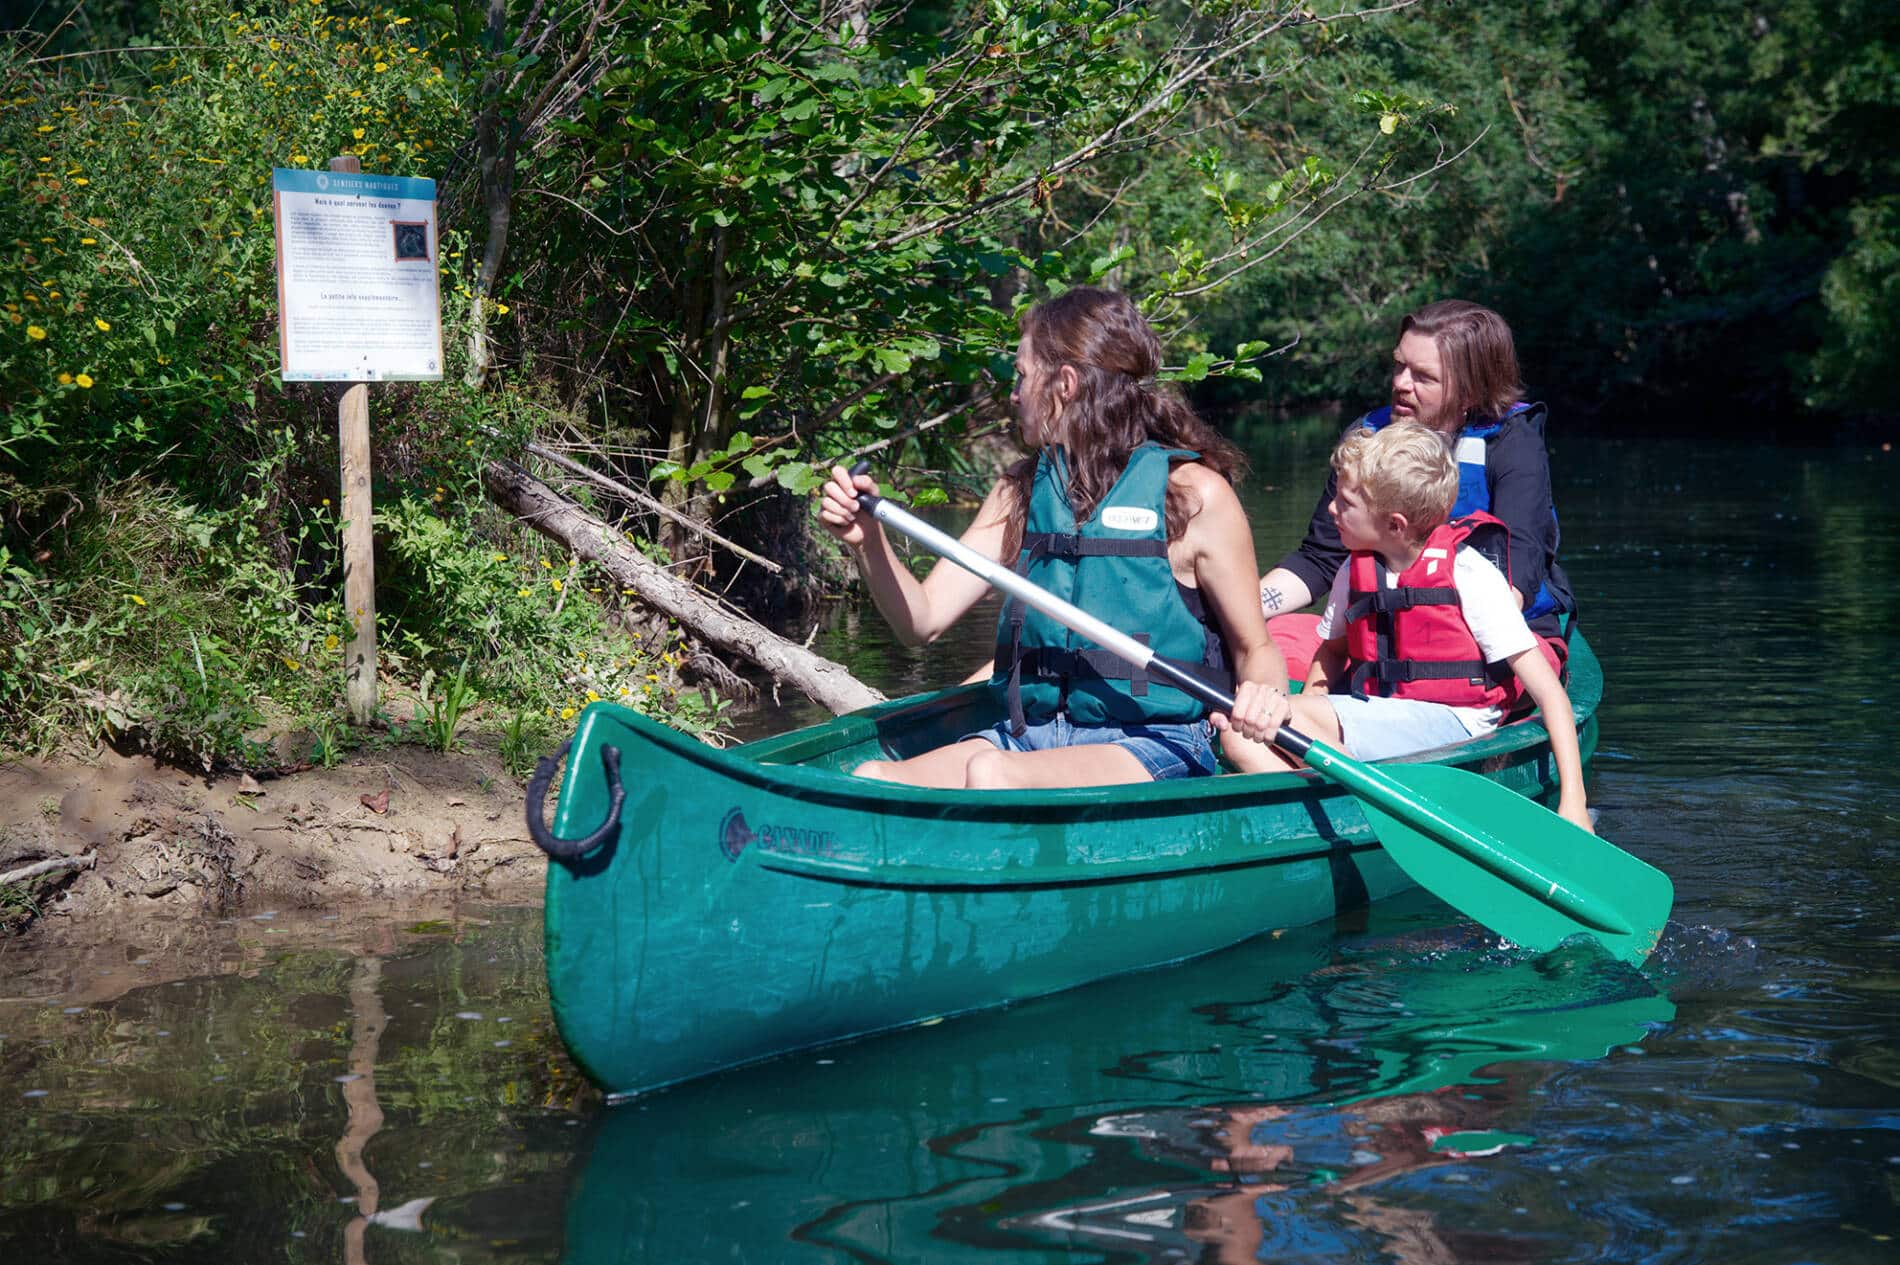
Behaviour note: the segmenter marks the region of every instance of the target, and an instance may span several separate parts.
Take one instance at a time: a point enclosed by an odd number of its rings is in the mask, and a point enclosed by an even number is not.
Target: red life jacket
[[[1375,553],[1356,553],[1350,556],[1346,641],[1350,670],[1350,690],[1355,697],[1379,696],[1412,699],[1462,707],[1500,707],[1509,712],[1522,694],[1515,674],[1506,664],[1488,665],[1463,617],[1455,577],[1455,556],[1460,547],[1476,547],[1508,574],[1508,531],[1500,520],[1482,511],[1439,526],[1430,534],[1418,558],[1399,575],[1396,587],[1384,587],[1384,563]]]

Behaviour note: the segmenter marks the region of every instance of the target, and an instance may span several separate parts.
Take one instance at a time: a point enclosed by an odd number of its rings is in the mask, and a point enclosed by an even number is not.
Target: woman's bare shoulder
[[[1170,471],[1170,488],[1191,495],[1196,512],[1211,505],[1237,502],[1237,496],[1232,486],[1223,475],[1198,461],[1181,461],[1174,464]]]

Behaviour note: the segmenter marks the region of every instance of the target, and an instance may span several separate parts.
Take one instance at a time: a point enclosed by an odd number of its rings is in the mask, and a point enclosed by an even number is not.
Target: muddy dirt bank
[[[332,769],[311,768],[278,776],[204,776],[104,749],[81,757],[19,761],[0,767],[0,875],[37,863],[70,858],[83,868],[59,869],[0,891],[0,922],[39,937],[95,937],[128,921],[240,914],[261,908],[336,909],[366,902],[462,897],[511,903],[538,901],[544,876],[544,859],[525,834],[523,789],[492,757],[404,748],[360,754]]]

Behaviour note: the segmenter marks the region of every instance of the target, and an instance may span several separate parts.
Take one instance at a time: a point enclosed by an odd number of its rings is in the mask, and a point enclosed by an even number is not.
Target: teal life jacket
[[[1209,620],[1199,591],[1177,583],[1167,556],[1166,501],[1171,459],[1196,459],[1197,452],[1167,449],[1150,440],[1134,450],[1125,469],[1087,521],[1077,527],[1068,495],[1068,463],[1060,447],[1044,449],[1037,460],[1016,570],[1035,584],[1152,647],[1158,656],[1193,668],[1232,691],[1223,642]],[[1131,725],[1198,721],[1208,709],[1191,695],[1162,683],[1018,600],[1006,599],[999,617],[993,688],[1003,691],[1015,733],[1065,711],[1077,725]]]

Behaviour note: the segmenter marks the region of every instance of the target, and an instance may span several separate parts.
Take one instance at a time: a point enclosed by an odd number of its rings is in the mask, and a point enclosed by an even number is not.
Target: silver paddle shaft
[[[883,497],[860,492],[860,507],[884,524],[956,564],[1010,596],[1039,611],[1152,676],[1184,690],[1219,711],[1230,712],[1235,702],[1230,694],[1156,656],[1154,650],[1077,607],[1049,593],[1007,567],[979,553]]]

